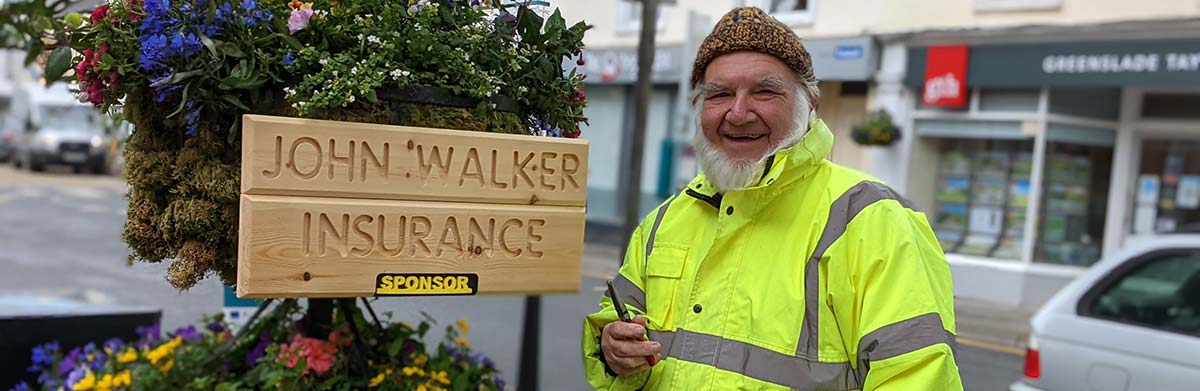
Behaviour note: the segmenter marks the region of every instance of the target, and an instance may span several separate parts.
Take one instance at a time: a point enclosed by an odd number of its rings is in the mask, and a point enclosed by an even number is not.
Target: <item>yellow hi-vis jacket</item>
[[[953,348],[955,328],[952,283],[947,261],[925,217],[887,186],[864,174],[825,161],[834,137],[822,121],[814,118],[809,131],[797,145],[775,155],[756,186],[719,195],[701,175],[650,214],[635,231],[614,284],[630,312],[646,315],[650,339],[661,343],[665,359],[651,369],[619,378],[606,369],[600,345],[602,327],[618,318],[609,298],[602,298],[599,311],[585,318],[582,341],[585,369],[590,384],[598,389],[707,390],[962,390]]]

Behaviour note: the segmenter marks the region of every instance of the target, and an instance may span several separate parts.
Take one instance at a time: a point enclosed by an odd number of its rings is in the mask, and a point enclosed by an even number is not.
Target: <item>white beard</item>
[[[697,131],[693,139],[692,143],[697,155],[701,170],[710,183],[721,193],[746,188],[755,184],[764,174],[766,160],[780,151],[791,147],[798,143],[807,132],[810,118],[815,115],[812,111],[808,100],[802,98],[793,113],[793,125],[788,134],[777,143],[773,145],[761,156],[756,159],[735,159],[728,156],[716,145],[710,142],[705,136],[697,117]],[[700,113],[698,107],[696,113]]]

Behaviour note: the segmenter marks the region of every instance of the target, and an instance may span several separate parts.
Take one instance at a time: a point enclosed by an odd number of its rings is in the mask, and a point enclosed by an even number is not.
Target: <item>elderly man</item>
[[[692,77],[699,132],[694,141],[703,172],[684,191],[663,203],[636,229],[614,284],[628,310],[639,315],[632,323],[620,322],[609,298],[602,299],[599,312],[586,317],[582,340],[588,382],[598,389],[731,390],[737,389],[862,390],[962,390],[953,349],[954,322],[952,284],[947,262],[924,215],[875,178],[825,161],[834,139],[828,127],[813,114],[819,94],[809,55],[794,32],[758,8],[737,8],[723,17],[699,48]]]

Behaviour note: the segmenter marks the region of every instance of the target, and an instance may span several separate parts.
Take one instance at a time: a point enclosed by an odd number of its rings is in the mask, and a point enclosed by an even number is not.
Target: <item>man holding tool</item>
[[[824,160],[832,148],[833,134],[814,114],[819,94],[809,55],[794,32],[758,8],[744,7],[726,14],[699,48],[692,76],[694,105],[699,130],[694,141],[702,172],[683,192],[665,201],[635,231],[610,296],[601,299],[601,310],[585,318],[582,345],[588,381],[598,389],[627,390],[640,389],[717,390],[747,389],[842,390],[962,390],[953,349],[954,318],[952,281],[945,257],[924,215],[878,180]],[[625,322],[624,310],[639,314]]]

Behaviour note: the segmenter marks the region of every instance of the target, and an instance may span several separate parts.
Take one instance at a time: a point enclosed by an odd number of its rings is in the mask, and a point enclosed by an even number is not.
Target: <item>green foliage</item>
[[[401,321],[384,325],[368,322],[354,305],[343,302],[332,320],[333,332],[315,337],[304,336],[299,326],[310,319],[299,319],[300,308],[294,300],[286,300],[235,336],[220,315],[207,319],[200,325],[181,328],[162,338],[156,327],[141,329],[138,341],[111,340],[99,346],[92,344],[72,349],[53,342],[35,348],[31,370],[39,373],[39,384],[32,388],[46,390],[114,391],[169,390],[360,390],[502,390],[504,384],[491,359],[470,350],[465,319],[445,328],[445,338],[434,345],[423,337],[431,325],[423,321],[417,330]]]

